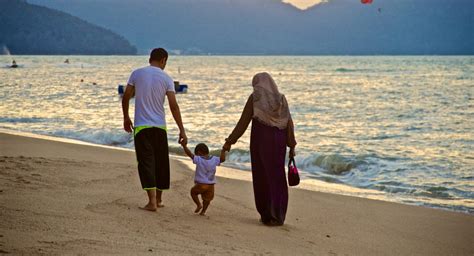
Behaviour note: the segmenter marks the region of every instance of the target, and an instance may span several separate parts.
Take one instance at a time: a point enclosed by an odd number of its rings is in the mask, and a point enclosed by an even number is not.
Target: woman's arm
[[[250,95],[245,106],[240,118],[236,126],[232,132],[226,140],[226,142],[223,148],[225,151],[229,151],[231,145],[236,143],[239,138],[241,137],[248,127],[249,124],[252,119],[253,115],[253,97],[254,96]]]
[[[220,163],[226,162],[225,161],[226,157],[226,153],[224,152],[227,152],[223,149],[222,148],[220,155]]]
[[[295,156],[295,147],[297,144],[295,137],[294,130],[294,124],[290,114],[290,117],[288,121],[287,130],[287,145],[290,149],[289,156],[290,158]]]

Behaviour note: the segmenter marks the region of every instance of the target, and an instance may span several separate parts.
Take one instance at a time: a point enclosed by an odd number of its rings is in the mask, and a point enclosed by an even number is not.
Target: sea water
[[[281,92],[286,95],[294,122],[297,142],[296,161],[304,181],[322,186],[326,184],[337,186],[342,194],[357,195],[383,194],[387,200],[474,213],[474,56],[311,56],[306,57],[284,56],[170,56],[166,70],[176,81],[189,86],[188,92],[177,96],[191,148],[198,143],[205,142],[216,155],[238,120],[248,97],[252,92],[251,79],[256,73],[264,71],[271,73]],[[14,56],[19,68],[7,68],[12,60],[12,56],[0,56],[0,128],[73,139],[99,144],[133,149],[133,138],[122,129],[121,99],[117,92],[117,85],[126,83],[132,70],[147,65],[148,56]],[[250,170],[249,142],[250,128],[229,153],[226,165],[242,170],[242,176]],[[166,105],[170,148],[171,153],[183,154],[177,142],[178,130]],[[133,117],[134,103],[132,99],[130,112]],[[63,62],[69,58],[69,64]]]

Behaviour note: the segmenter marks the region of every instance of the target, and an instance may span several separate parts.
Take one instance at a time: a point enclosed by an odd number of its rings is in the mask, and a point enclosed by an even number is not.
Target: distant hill
[[[426,54],[474,54],[474,0],[375,0],[369,5],[361,4],[359,0],[331,0],[303,11],[277,0],[88,0],[28,0],[30,2],[65,11],[91,22],[118,32],[136,45],[141,53],[146,53],[152,48],[161,46],[187,54],[319,54],[325,55]]]
[[[114,33],[107,29],[89,23],[71,15],[63,12],[35,5],[29,4],[23,0],[0,0],[0,48],[5,45],[12,54],[28,54],[37,55],[62,54],[66,55],[73,54],[96,55],[131,55],[136,54],[137,50],[125,38]]]

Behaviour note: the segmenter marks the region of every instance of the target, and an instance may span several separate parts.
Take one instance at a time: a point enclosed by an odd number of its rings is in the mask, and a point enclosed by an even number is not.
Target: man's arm
[[[179,106],[176,99],[175,93],[169,90],[166,94],[168,99],[169,106],[172,113],[174,119],[180,131],[178,143],[182,144],[187,145],[187,138],[184,127],[183,125],[181,116]]]
[[[133,124],[129,116],[129,102],[132,97],[135,93],[135,87],[130,85],[127,85],[126,89],[123,95],[122,102],[122,107],[124,120],[123,124],[124,130],[130,133],[133,131]]]

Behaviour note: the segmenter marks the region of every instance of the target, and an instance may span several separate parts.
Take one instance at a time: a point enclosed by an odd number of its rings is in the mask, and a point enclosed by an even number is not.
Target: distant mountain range
[[[23,0],[0,0],[0,49],[3,47],[13,54],[42,54],[46,55],[55,54],[60,54],[64,55],[75,54],[114,55],[134,55],[137,51],[125,38],[114,33],[107,29],[92,24],[66,13],[40,6],[32,5]]]
[[[474,54],[474,0],[374,0],[372,4],[361,4],[360,0],[330,0],[303,11],[277,0],[75,0],[27,0],[29,2],[60,10],[109,29],[125,37],[138,48],[139,53],[148,53],[151,48],[162,46],[176,53],[189,54],[246,54],[323,55],[370,55],[435,54],[470,55]]]

